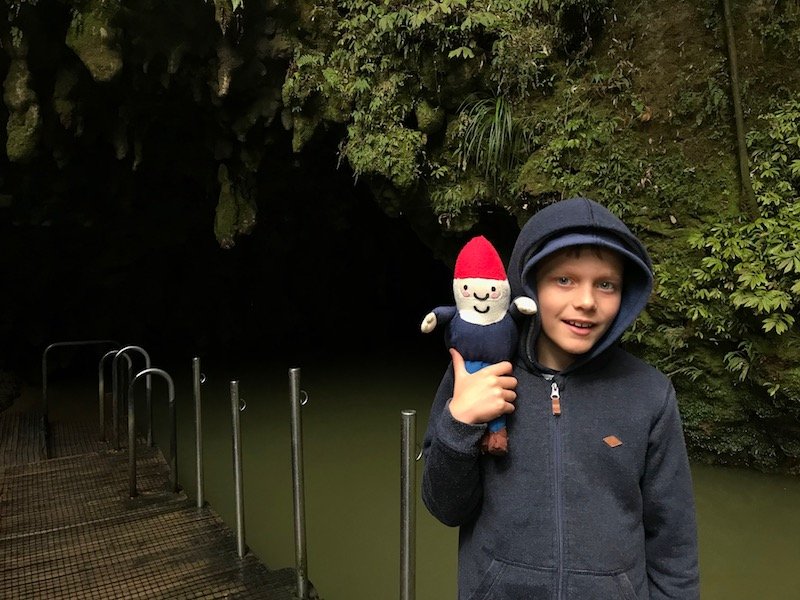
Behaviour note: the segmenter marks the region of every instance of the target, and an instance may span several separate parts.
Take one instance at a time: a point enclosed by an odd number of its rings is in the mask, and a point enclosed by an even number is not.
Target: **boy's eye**
[[[617,285],[613,282],[609,281],[604,281],[599,284],[600,289],[608,291],[613,291],[617,289]]]
[[[570,280],[567,276],[561,276],[556,278],[556,280],[559,285],[565,285],[569,284]]]

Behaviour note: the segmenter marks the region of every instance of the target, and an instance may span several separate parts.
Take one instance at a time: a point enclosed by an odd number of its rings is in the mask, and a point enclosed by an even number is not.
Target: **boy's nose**
[[[594,308],[596,304],[595,297],[595,292],[592,286],[580,286],[576,291],[574,299],[574,304],[576,308],[580,308],[584,310],[590,310]]]

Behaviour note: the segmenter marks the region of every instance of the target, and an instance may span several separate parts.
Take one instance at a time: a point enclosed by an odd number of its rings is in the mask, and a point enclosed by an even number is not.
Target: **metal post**
[[[291,438],[293,489],[295,545],[296,556],[297,594],[298,600],[308,600],[307,560],[305,522],[304,480],[303,467],[303,438],[302,429],[301,406],[308,399],[301,400],[300,381],[300,368],[291,368],[289,372],[291,399]]]
[[[196,503],[198,509],[204,507],[204,497],[202,435],[201,385],[203,378],[200,371],[200,357],[193,357],[193,383],[195,410],[196,457],[196,468],[197,496]]]
[[[135,417],[135,399],[133,395],[133,385],[139,374],[130,381],[127,398],[128,400],[128,447],[129,469],[129,495],[132,499],[137,496],[136,483],[136,446]]]
[[[234,380],[230,382],[230,389],[232,416],[233,434],[233,451],[236,515],[237,552],[240,559],[245,556],[244,507],[242,474],[241,445],[240,411],[244,410],[244,406],[240,406],[239,391],[238,387],[239,382]]]
[[[401,563],[400,600],[415,600],[415,549],[416,541],[415,537],[416,523],[416,468],[415,464],[416,428],[416,410],[402,410],[401,415],[402,422],[401,441]]]

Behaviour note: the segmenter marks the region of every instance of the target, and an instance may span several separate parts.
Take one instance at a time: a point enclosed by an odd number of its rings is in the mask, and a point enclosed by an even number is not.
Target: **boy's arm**
[[[670,384],[665,404],[651,429],[645,471],[642,481],[643,513],[649,594],[650,600],[699,600],[699,575],[695,510],[691,477],[674,388]]]
[[[482,487],[479,460],[478,443],[485,430],[486,425],[469,425],[454,419],[449,409],[454,383],[452,365],[442,380],[433,404],[423,445],[423,452],[425,459],[422,486],[422,498],[430,513],[447,526],[458,526],[470,520],[477,511],[482,500]]]

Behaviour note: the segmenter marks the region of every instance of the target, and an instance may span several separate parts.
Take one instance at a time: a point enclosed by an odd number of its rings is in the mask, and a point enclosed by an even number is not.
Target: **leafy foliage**
[[[502,96],[485,98],[470,96],[459,109],[459,142],[456,151],[457,160],[462,170],[466,170],[469,165],[475,166],[487,180],[497,184],[499,178],[513,170],[521,153],[529,149],[529,136],[525,125],[529,126],[530,119],[515,119],[510,103]]]
[[[657,270],[662,298],[671,301],[693,324],[695,336],[727,341],[736,347],[725,356],[726,366],[742,380],[760,379],[772,396],[779,391],[780,385],[773,381],[763,382],[763,377],[754,366],[758,364],[760,352],[752,341],[766,335],[772,338],[790,333],[795,325],[800,304],[800,100],[790,100],[759,119],[766,127],[749,133],[748,140],[753,156],[753,185],[762,214],[753,221],[736,216],[721,219],[688,237],[689,244],[701,254],[699,265],[678,268],[674,265],[663,265]]]
[[[294,113],[295,137],[308,140],[306,112],[341,114],[349,132],[340,149],[358,176],[376,177],[405,190],[423,181],[440,189],[448,182],[452,188],[445,196],[464,188],[465,165],[493,180],[512,164],[522,138],[509,130],[513,105],[535,93],[547,93],[555,79],[551,66],[565,37],[559,35],[558,22],[575,11],[592,19],[601,3],[571,0],[413,0],[406,2],[382,2],[375,0],[328,0],[315,5],[310,21],[315,32],[298,48],[283,88],[283,99]],[[459,116],[459,135],[442,135],[428,122],[414,122],[417,115],[445,110],[450,121]],[[466,100],[470,92],[494,98],[494,109],[491,115],[487,101]],[[454,209],[460,200],[443,203]]]

